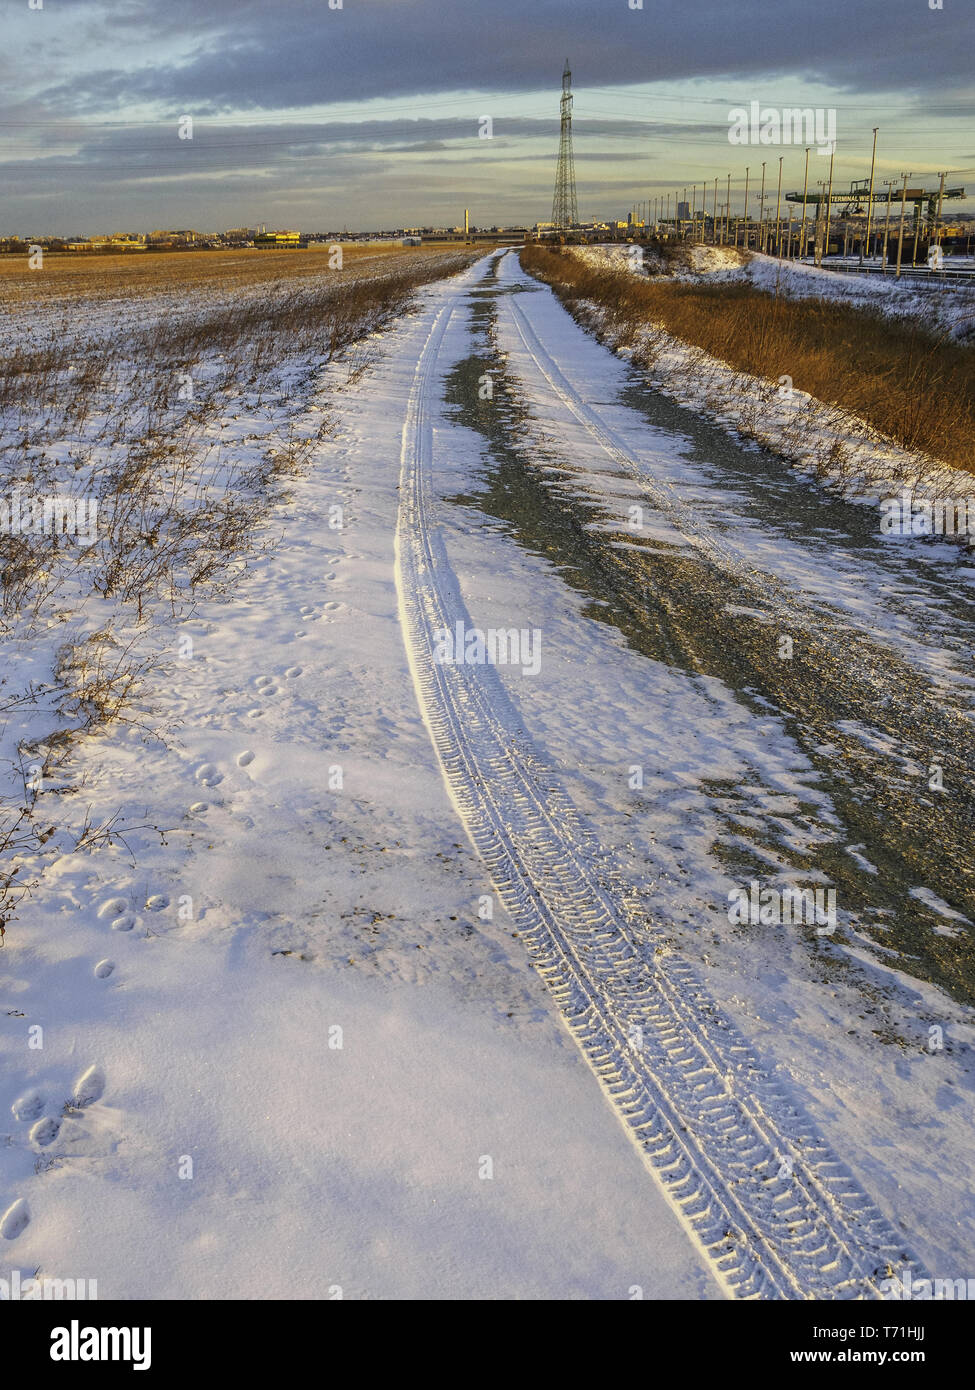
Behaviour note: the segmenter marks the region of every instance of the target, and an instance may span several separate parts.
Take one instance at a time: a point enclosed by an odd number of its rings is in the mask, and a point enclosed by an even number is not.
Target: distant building
[[[167,230],[161,230],[157,229],[148,234],[146,239],[151,246],[183,246],[195,244],[198,239],[198,235],[193,229]]]
[[[255,235],[253,239],[255,247],[285,247],[298,248],[307,245],[307,238],[303,238],[299,231],[268,231],[263,228],[260,232]]]
[[[111,236],[90,238],[86,240],[73,240],[66,243],[66,249],[73,251],[145,251],[146,241],[145,237],[126,234],[117,234]]]

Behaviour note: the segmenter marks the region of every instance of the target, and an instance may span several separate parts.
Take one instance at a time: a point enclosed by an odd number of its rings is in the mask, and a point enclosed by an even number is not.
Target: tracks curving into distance
[[[455,807],[533,961],[609,1099],[691,1237],[707,1257],[726,1294],[746,1298],[881,1298],[881,1282],[910,1268],[915,1279],[924,1273],[900,1237],[714,1001],[689,965],[647,940],[647,924],[602,864],[601,848],[525,732],[494,668],[436,661],[436,632],[470,622],[438,524],[432,484],[433,422],[439,412],[439,353],[452,315],[465,293],[459,285],[436,314],[417,364],[403,428],[396,566],[400,619],[418,700]]]

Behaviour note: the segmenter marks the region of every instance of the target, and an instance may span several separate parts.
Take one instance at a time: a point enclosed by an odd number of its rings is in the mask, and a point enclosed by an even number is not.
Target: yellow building
[[[301,234],[297,231],[267,231],[263,228],[254,238],[254,246],[259,247],[300,247],[302,243]]]

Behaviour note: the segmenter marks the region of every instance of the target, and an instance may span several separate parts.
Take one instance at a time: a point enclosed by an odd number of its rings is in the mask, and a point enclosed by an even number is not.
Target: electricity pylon
[[[567,59],[562,79],[561,116],[561,134],[553,204],[552,221],[557,230],[566,230],[578,223],[578,216],[572,138],[572,115],[571,71]]]

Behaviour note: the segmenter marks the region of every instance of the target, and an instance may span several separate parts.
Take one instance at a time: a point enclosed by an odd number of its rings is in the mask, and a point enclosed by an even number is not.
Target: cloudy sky
[[[573,70],[577,186],[580,215],[622,216],[638,202],[718,178],[722,202],[728,173],[739,206],[746,164],[758,178],[765,158],[773,187],[782,153],[784,187],[802,187],[804,147],[729,144],[729,111],[757,100],[764,107],[810,106],[836,109],[837,144],[834,186],[869,173],[872,127],[879,126],[877,176],[880,181],[950,171],[949,183],[975,187],[975,4],[968,0],[849,0],[445,0],[0,0],[4,40],[0,50],[0,235],[269,225],[324,230],[458,223],[468,205],[475,224],[533,222],[551,216],[562,66],[568,56]],[[827,177],[828,159],[812,157],[809,183]],[[181,118],[192,117],[192,139],[179,139]]]

